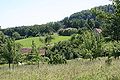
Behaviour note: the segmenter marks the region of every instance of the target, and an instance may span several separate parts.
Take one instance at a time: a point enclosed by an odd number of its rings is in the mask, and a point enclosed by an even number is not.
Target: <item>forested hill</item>
[[[91,10],[84,10],[80,12],[78,12],[73,14],[69,17],[64,18],[61,22],[66,26],[64,27],[68,27],[79,28],[87,26],[94,27],[99,27],[100,25],[100,20],[97,20],[96,15],[94,13],[93,14]],[[114,11],[113,6],[111,5],[104,5],[106,6],[101,6],[93,8],[93,9],[97,8],[96,9],[111,13],[115,12]]]
[[[97,19],[95,14],[90,11],[92,10],[83,10],[83,11],[72,14],[70,17],[66,17],[62,20],[57,22],[52,22],[45,24],[40,25],[26,26],[13,27],[13,28],[2,29],[2,31],[3,31],[5,35],[12,37],[18,37],[15,39],[19,39],[31,36],[35,36],[42,35],[48,33],[46,34],[51,34],[55,32],[55,33],[59,31],[62,27],[62,29],[69,28],[77,28],[77,29],[85,27],[91,27],[89,28],[99,27],[103,26],[102,21],[98,19]],[[113,13],[114,11],[113,7],[111,6],[113,5],[107,5],[103,6],[95,7],[94,9],[96,8],[102,10],[106,12]]]

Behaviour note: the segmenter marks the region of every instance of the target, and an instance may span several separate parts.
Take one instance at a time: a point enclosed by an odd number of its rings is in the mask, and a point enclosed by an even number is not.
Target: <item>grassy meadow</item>
[[[93,61],[81,59],[77,59],[68,61],[68,63],[67,64],[63,64],[53,65],[43,64],[41,63],[39,68],[38,69],[37,65],[21,65],[20,67],[20,65],[13,70],[9,70],[7,65],[3,66],[0,66],[0,80],[120,80],[120,61],[118,60],[114,60],[114,58],[111,65],[107,65],[105,62],[106,58],[103,58],[99,60],[93,60]]]
[[[32,44],[32,40],[34,40],[35,43],[38,48],[40,46],[44,44],[39,41],[39,37],[30,37],[32,38],[20,39],[22,40],[17,40],[16,43],[18,43],[22,44],[23,47],[30,48]],[[70,39],[70,36],[63,36],[53,35],[54,39],[52,39],[51,43],[57,43],[57,42],[66,40]]]

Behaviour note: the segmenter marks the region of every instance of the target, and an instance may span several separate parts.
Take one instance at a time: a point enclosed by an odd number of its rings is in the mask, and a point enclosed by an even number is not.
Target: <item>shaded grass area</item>
[[[39,37],[30,37],[32,38],[20,39],[22,40],[17,40],[16,43],[19,43],[23,45],[23,47],[30,48],[32,44],[32,41],[33,39],[37,47],[40,47],[41,45],[45,45],[39,41]],[[70,39],[70,36],[63,36],[53,35],[54,39],[50,42],[53,43],[57,43],[57,42],[66,40]]]
[[[74,60],[68,61],[68,64],[51,65],[45,64],[40,64],[40,66],[38,69],[37,65],[29,65],[19,66],[17,67],[13,70],[8,70],[6,65],[6,68],[1,66],[0,73],[0,80],[120,80],[120,61],[118,60],[113,60],[112,64],[109,67],[106,63],[105,65],[105,57],[103,60],[103,58],[100,60],[96,60],[92,61],[80,59],[79,61],[78,59]]]

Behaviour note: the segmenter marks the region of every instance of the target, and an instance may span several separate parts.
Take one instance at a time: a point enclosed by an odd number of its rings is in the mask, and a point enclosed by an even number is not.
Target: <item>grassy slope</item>
[[[19,66],[17,67],[13,70],[8,70],[7,67],[9,66],[2,68],[1,66],[0,71],[0,80],[120,80],[120,65],[119,67],[120,61],[118,60],[113,60],[112,64],[113,65],[109,66],[106,64],[105,63],[105,58],[103,59],[102,57],[102,60],[96,60],[92,61],[86,60],[73,60],[68,62],[68,64],[56,65],[40,64],[40,68],[37,67],[37,65],[33,65]]]
[[[32,40],[34,40],[37,47],[38,47],[43,44],[40,42],[39,41],[39,37],[31,37],[33,38],[29,38],[18,40],[15,42],[22,44],[24,48],[25,47],[31,47]],[[55,43],[61,41],[70,39],[70,36],[59,36],[55,35],[53,36],[54,38],[51,43]]]

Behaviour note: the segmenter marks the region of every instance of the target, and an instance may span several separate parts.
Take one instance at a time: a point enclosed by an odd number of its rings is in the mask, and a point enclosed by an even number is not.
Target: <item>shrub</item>
[[[48,50],[47,53],[47,57],[49,58],[49,62],[47,63],[52,64],[63,64],[67,63],[67,62],[63,55],[61,55],[61,53],[57,51],[57,50],[53,52]]]
[[[76,34],[77,33],[77,29],[75,28],[67,28],[65,29],[60,29],[58,32],[59,35],[65,36],[69,36],[73,34]]]

